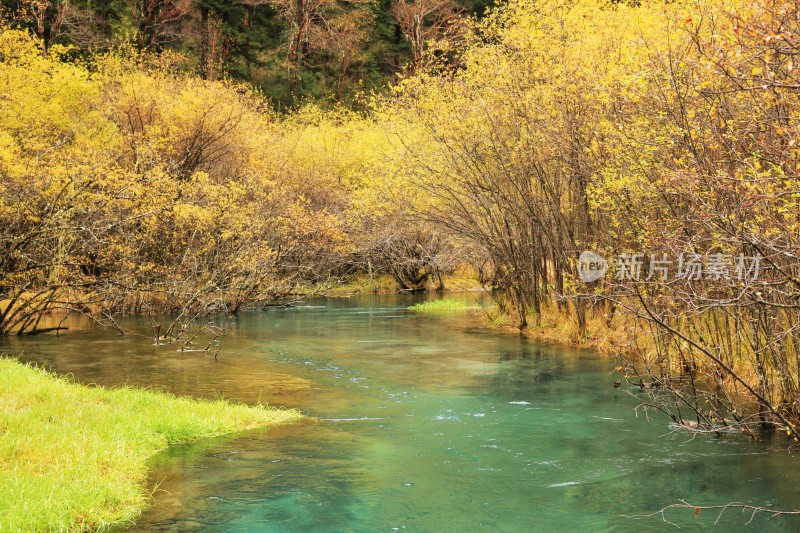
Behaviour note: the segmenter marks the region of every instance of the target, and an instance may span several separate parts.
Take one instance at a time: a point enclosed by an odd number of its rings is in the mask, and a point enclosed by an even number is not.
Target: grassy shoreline
[[[115,389],[85,386],[7,357],[0,357],[0,531],[47,531],[51,530],[94,531],[133,521],[148,503],[147,459],[169,446],[243,430],[292,422],[303,418],[297,411],[176,397],[170,394],[126,387]]]
[[[633,348],[655,349],[648,343],[647,338],[636,324],[626,317],[621,315],[614,318],[613,323],[609,323],[605,315],[588,314],[586,331],[582,334],[575,320],[559,310],[556,305],[544,306],[539,317],[531,314],[528,318],[528,326],[522,330],[515,326],[510,317],[499,310],[496,305],[481,306],[460,300],[448,299],[448,294],[454,291],[446,291],[442,299],[426,301],[410,306],[408,309],[417,313],[430,314],[470,313],[479,317],[486,327],[499,333],[518,335],[534,340],[555,343],[559,345],[592,349],[604,356],[615,357],[626,353]]]

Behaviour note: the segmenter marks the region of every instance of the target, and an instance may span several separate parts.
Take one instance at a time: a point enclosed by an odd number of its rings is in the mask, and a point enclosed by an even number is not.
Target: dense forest
[[[162,54],[168,51],[179,55],[175,69],[195,73],[208,81],[225,78],[245,81],[262,92],[275,108],[284,109],[311,99],[320,102],[342,102],[356,106],[362,95],[396,80],[402,73],[415,71],[434,63],[451,60],[454,46],[465,38],[469,18],[482,16],[489,4],[485,0],[110,0],[1,0],[11,27],[27,30],[39,38],[46,54],[53,45],[68,45],[70,59],[87,58],[125,46],[132,47],[138,53]]]
[[[119,313],[229,313],[310,287],[343,282],[355,276],[389,275],[405,290],[442,286],[445,273],[471,271],[498,301],[497,319],[525,330],[559,326],[573,341],[600,343],[604,334],[615,339],[608,348],[620,356],[620,381],[650,393],[650,404],[694,431],[741,430],[755,437],[766,427],[800,438],[800,125],[799,4],[783,1],[736,2],[713,0],[620,3],[583,0],[512,0],[497,7],[419,0],[412,3],[122,0],[106,3],[32,0],[8,3],[0,52],[0,333],[34,333],[50,329],[39,320],[47,310],[68,309],[111,323]],[[607,273],[598,278],[582,275],[600,265]],[[586,266],[586,250],[601,258]]]

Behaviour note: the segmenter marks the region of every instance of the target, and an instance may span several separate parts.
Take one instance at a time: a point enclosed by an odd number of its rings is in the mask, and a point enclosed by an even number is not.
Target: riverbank
[[[175,397],[169,394],[133,388],[110,389],[78,385],[69,380],[8,358],[0,358],[0,525],[1,531],[96,530],[133,521],[147,504],[150,495],[146,487],[148,458],[169,446],[243,430],[292,422],[303,417],[296,411]]]
[[[350,277],[346,280],[339,282],[328,282],[299,290],[300,295],[313,296],[319,296],[335,298],[340,297],[350,297],[358,295],[373,294],[379,295],[405,293],[410,292],[402,290],[394,278],[387,274],[372,275],[361,274]],[[467,269],[463,269],[451,274],[442,275],[443,291],[437,291],[437,282],[431,281],[427,284],[425,292],[440,292],[445,294],[455,292],[480,291],[484,289],[473,273]]]
[[[586,330],[582,333],[573,317],[558,310],[556,305],[544,306],[539,317],[532,315],[528,317],[528,326],[522,330],[514,325],[515,321],[495,305],[481,306],[475,301],[466,301],[452,298],[455,293],[445,293],[442,299],[423,302],[410,307],[413,311],[421,313],[441,313],[466,312],[479,316],[486,326],[498,332],[524,336],[533,340],[556,343],[567,346],[590,348],[605,356],[616,356],[626,353],[635,348],[649,350],[653,349],[646,336],[642,335],[635,322],[621,315],[609,320],[606,315],[591,313],[587,316]]]

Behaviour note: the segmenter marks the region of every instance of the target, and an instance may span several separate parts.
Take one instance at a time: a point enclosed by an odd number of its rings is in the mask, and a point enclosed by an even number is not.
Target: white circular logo
[[[584,251],[579,255],[578,268],[578,273],[579,277],[583,282],[588,283],[595,281],[603,277],[608,269],[608,265],[607,261],[597,254],[591,251]]]

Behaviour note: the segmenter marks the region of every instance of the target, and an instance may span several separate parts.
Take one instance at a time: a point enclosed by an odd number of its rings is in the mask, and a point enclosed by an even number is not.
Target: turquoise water
[[[129,531],[510,531],[659,531],[672,528],[659,516],[636,520],[625,516],[652,512],[681,499],[704,505],[737,501],[779,508],[800,508],[797,457],[786,451],[734,437],[695,437],[671,430],[665,418],[636,412],[637,398],[614,386],[613,362],[593,353],[482,330],[469,315],[418,315],[405,308],[416,300],[410,297],[373,297],[314,301],[293,309],[244,313],[223,340],[219,358],[153,347],[144,321],[128,320],[126,338],[79,323],[67,335],[7,340],[0,350],[24,351],[23,359],[48,363],[54,370],[104,385],[146,385],[197,396],[217,396],[296,407],[319,419],[268,431],[255,431],[170,449],[153,462],[153,482],[160,483],[153,505]],[[731,509],[722,516],[715,530],[788,531],[800,529],[800,518],[758,516],[746,527],[750,515]],[[717,513],[674,509],[665,518],[689,530],[713,528]]]

